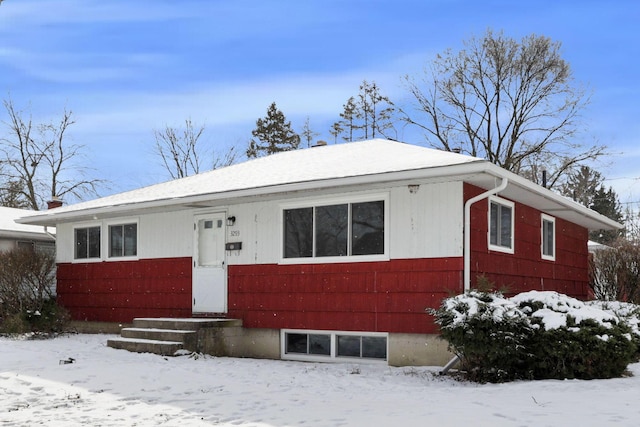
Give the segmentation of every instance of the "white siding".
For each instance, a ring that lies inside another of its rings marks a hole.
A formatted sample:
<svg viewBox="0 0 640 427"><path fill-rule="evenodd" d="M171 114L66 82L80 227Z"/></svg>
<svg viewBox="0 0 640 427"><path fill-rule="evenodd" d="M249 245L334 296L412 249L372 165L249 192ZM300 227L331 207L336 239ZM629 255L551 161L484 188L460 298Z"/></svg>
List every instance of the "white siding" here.
<svg viewBox="0 0 640 427"><path fill-rule="evenodd" d="M397 187L392 190L390 199L391 239L391 258L397 259L412 258L457 257L463 256L463 186L461 182L447 182L434 184L423 184L413 193L409 190L409 186Z"/></svg>
<svg viewBox="0 0 640 427"><path fill-rule="evenodd" d="M236 216L235 225L227 227L227 242L242 242L242 250L227 252L227 264L260 264L277 263L282 259L281 236L282 231L281 212L283 203L313 201L328 199L358 197L368 194L388 194L389 211L389 256L396 259L462 256L463 187L461 182L421 184L413 193L407 185L364 191L358 191L300 197L291 197L285 200L264 201L231 205L224 208L148 214L128 218L124 221L134 219L138 221L138 258L191 257L193 241L193 218L195 214L211 212L226 212L228 216ZM58 224L58 262L73 262L73 224ZM103 245L102 251L105 255L106 224L113 223L113 219L75 225L87 226L101 224Z"/></svg>

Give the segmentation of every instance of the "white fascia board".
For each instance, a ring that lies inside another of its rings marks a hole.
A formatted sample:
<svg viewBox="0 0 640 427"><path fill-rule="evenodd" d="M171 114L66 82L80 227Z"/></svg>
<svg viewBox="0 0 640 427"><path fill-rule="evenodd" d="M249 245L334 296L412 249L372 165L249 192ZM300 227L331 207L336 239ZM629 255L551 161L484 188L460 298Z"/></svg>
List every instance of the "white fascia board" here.
<svg viewBox="0 0 640 427"><path fill-rule="evenodd" d="M439 178L454 177L473 183L473 176L489 176L497 179L508 178L509 186L502 194L516 201L527 204L526 199L522 194L530 194L536 199L549 201L549 208L533 207L551 215L569 220L590 229L622 229L622 225L565 197L553 192L511 172L505 170L487 161L482 160L460 164L357 176L297 182L270 186L248 188L223 192L150 200L56 213L54 209L39 215L34 215L18 219L19 223L51 226L61 223L104 217L165 208L188 208L188 205L230 203L237 199L267 196L275 196L279 194L371 184L381 184L401 181L420 180ZM522 189L525 193L508 194L513 185Z"/></svg>
<svg viewBox="0 0 640 427"><path fill-rule="evenodd" d="M119 213L125 213L186 205L196 205L200 203L229 202L238 199L312 190L378 183L383 183L415 179L425 179L469 174L481 170L486 161L481 161L455 165L367 175L320 180L306 181L262 187L258 187L215 193L207 193L196 195L152 200L78 210L71 210L64 212L56 213L55 210L46 211L42 214L21 218L15 221L25 224L51 225L107 215L113 216Z"/></svg>
<svg viewBox="0 0 640 427"><path fill-rule="evenodd" d="M505 170L493 164L487 164L487 173L501 178L505 177L509 179L510 185L514 185L522 188L537 196L550 202L556 206L546 209L542 209L536 206L531 206L551 215L566 219L567 213L573 213L579 218L583 218L585 221L578 221L579 224L593 230L600 229L623 229L623 225L566 197L558 194L514 173ZM514 200L522 202L515 197ZM576 222L573 218L568 220Z"/></svg>

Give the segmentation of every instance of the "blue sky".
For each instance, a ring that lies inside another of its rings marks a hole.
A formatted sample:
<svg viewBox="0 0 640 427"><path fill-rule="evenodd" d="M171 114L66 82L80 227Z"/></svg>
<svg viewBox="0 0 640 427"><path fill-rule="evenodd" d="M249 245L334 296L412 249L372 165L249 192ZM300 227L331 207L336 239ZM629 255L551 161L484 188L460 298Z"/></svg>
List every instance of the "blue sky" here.
<svg viewBox="0 0 640 427"><path fill-rule="evenodd" d="M101 196L169 179L153 152L153 130L182 124L187 117L207 128L202 141L223 152L234 145L243 153L257 119L264 116L270 103L275 102L299 133L307 116L313 130L322 134L317 138L330 140L329 126L338 119L346 99L357 94L361 80L373 81L396 103L406 96L402 75L419 75L428 61L447 48L460 49L464 40L484 34L488 27L516 39L534 33L562 42L562 55L571 65L576 80L593 91L591 103L584 113L585 127L578 142L605 144L614 155L597 166L625 203L640 202L640 126L638 102L640 98L640 1L626 0L611 2L583 0L518 2L509 1L311 0L253 1L169 0L4 0L0 5L0 98L11 98L18 108L30 108L35 122L57 119L65 108L72 110L77 122L70 130L71 142L86 146L87 163L95 169L92 175L111 181L101 192ZM397 139L418 143L410 134L400 134Z"/></svg>

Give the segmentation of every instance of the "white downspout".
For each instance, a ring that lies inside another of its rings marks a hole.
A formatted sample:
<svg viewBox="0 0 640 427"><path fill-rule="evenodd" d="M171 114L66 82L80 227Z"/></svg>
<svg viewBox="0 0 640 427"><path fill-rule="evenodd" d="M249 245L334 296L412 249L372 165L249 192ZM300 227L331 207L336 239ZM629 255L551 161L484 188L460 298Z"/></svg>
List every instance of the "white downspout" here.
<svg viewBox="0 0 640 427"><path fill-rule="evenodd" d="M506 188L508 184L508 178L503 177L500 185L492 189L473 197L465 202L464 211L464 256L464 268L463 272L464 276L463 283L463 291L466 292L470 290L470 213L471 205L490 196L498 193ZM446 364L440 372L440 374L444 375L454 366L460 361L459 357L456 355Z"/></svg>
<svg viewBox="0 0 640 427"><path fill-rule="evenodd" d="M490 196L498 193L504 190L508 184L508 179L504 176L500 185L492 189L473 197L465 202L464 211L464 221L465 221L463 233L464 233L464 264L463 277L464 275L463 284L463 291L466 292L470 290L470 239L470 213L471 205Z"/></svg>
<svg viewBox="0 0 640 427"><path fill-rule="evenodd" d="M56 236L51 233L48 231L48 227L46 226L42 227L44 228L44 233L48 235L50 237L55 241L56 241Z"/></svg>

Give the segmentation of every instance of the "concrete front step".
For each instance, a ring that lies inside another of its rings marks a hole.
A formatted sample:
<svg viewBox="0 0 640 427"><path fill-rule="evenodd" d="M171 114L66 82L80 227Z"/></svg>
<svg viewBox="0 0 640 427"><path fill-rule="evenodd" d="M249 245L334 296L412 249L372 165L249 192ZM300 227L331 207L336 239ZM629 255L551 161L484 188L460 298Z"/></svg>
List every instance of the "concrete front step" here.
<svg viewBox="0 0 640 427"><path fill-rule="evenodd" d="M182 343L184 349L192 351L197 351L197 332L194 330L155 329L151 328L137 328L123 328L121 331L121 338L140 339L159 341L172 341Z"/></svg>
<svg viewBox="0 0 640 427"><path fill-rule="evenodd" d="M225 327L242 326L242 321L238 319L218 319L214 318L210 319L202 318L186 318L182 319L172 318L134 318L132 327L137 328L169 329L178 330L189 330L196 331L202 328L216 328Z"/></svg>
<svg viewBox="0 0 640 427"><path fill-rule="evenodd" d="M203 347L210 341L211 332L221 328L242 327L242 321L237 319L193 318L178 319L174 318L134 318L132 327L122 328L121 333L121 338L109 339L107 345L112 348L123 349L135 352L147 352L162 355L174 355L176 351L183 349L193 352L203 351Z"/></svg>
<svg viewBox="0 0 640 427"><path fill-rule="evenodd" d="M177 342L132 338L115 338L113 339L109 339L107 343L108 347L127 350L132 352L145 353L150 353L167 356L173 356L179 350L183 349L183 342Z"/></svg>

